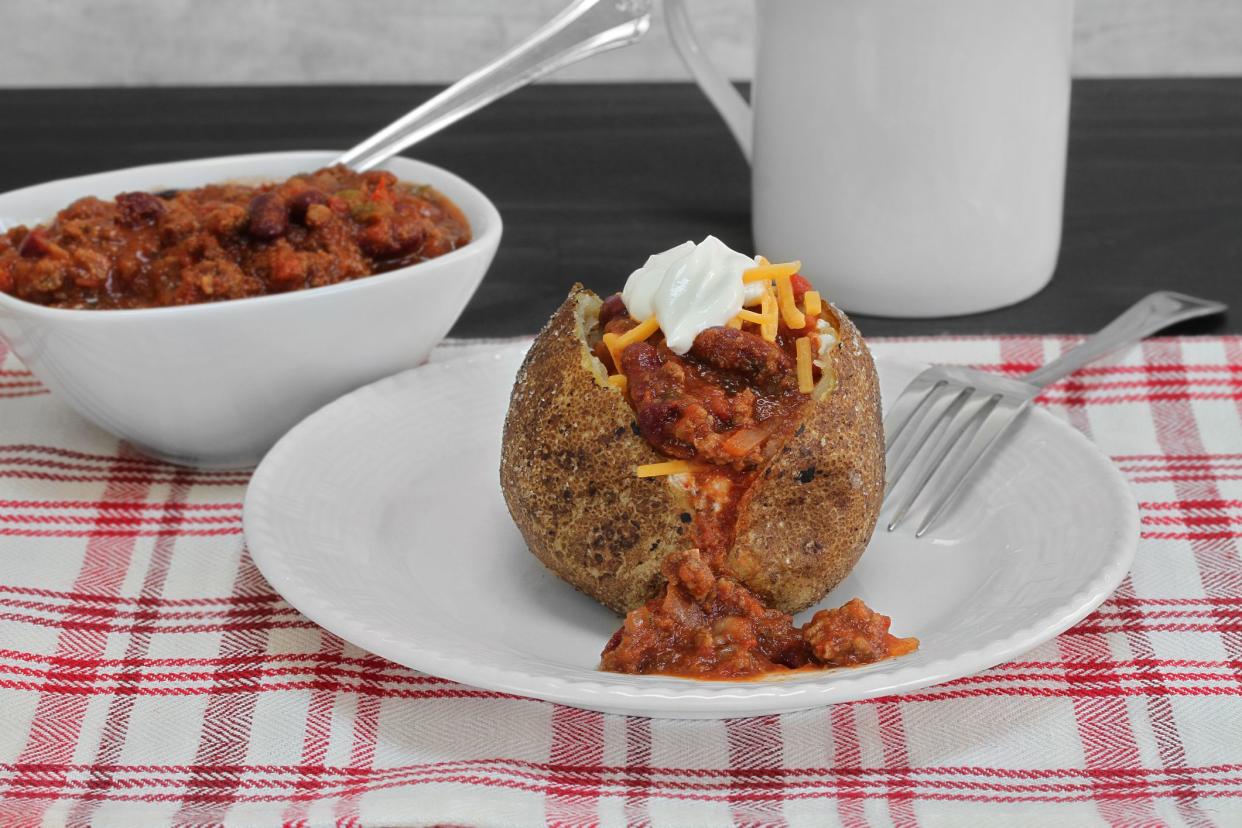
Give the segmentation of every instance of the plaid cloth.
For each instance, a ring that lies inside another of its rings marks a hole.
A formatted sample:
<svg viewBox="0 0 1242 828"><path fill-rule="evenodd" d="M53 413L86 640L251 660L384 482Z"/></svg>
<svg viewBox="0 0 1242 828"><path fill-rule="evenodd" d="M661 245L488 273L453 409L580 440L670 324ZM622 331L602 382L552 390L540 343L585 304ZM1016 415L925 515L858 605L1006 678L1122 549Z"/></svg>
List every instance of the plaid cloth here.
<svg viewBox="0 0 1242 828"><path fill-rule="evenodd" d="M80 420L0 349L0 825L545 825L757 826L1026 824L1135 825L1242 825L1242 337L1150 340L1117 360L1092 366L1046 393L1042 404L1093 438L1128 477L1141 503L1142 538L1134 570L1111 599L1075 628L1011 663L936 688L790 715L715 722L685 722L609 716L471 688L398 667L318 629L274 594L246 555L240 523L246 473L186 470L146 459ZM876 341L875 351L1017 373L1033 369L1075 342L1075 338L1007 337ZM436 353L440 360L490 346L449 342Z"/></svg>

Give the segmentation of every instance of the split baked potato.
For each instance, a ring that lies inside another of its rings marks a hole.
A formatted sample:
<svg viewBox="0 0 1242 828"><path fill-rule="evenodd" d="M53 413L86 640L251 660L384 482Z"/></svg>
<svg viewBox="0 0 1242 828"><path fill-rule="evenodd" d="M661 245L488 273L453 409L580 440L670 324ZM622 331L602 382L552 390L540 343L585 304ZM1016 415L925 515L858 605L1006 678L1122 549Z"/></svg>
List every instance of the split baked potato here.
<svg viewBox="0 0 1242 828"><path fill-rule="evenodd" d="M668 554L696 546L703 499L692 474L637 478L636 467L669 460L642 437L634 409L597 354L601 298L577 284L533 343L518 373L504 427L500 477L506 503L530 550L555 574L622 615L656 595L664 583L660 565ZM732 576L774 608L793 613L814 604L851 571L872 535L883 495L884 447L877 376L871 356L858 331L844 314L825 302L821 315L834 328L839 344L826 356L836 387L822 395L809 396L790 416L736 502L736 521L721 563Z"/></svg>

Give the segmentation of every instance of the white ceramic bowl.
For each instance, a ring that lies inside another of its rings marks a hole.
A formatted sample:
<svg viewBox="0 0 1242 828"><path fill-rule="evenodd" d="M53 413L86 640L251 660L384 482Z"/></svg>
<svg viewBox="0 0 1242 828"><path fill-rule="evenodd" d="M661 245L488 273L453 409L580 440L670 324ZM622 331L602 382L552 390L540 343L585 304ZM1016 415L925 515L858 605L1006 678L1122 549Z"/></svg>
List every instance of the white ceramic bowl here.
<svg viewBox="0 0 1242 828"><path fill-rule="evenodd" d="M208 304L136 310L68 310L43 307L0 293L0 335L38 378L86 418L150 454L178 463L210 467L252 466L279 437L303 417L347 391L422 362L453 325L483 277L497 249L503 231L500 215L488 198L463 179L431 164L398 157L383 166L403 180L431 185L454 201L470 220L474 240L456 251L410 267L321 288ZM0 195L0 229L44 221L81 196L110 198L123 191L185 188L234 179L278 180L328 164L336 152L286 152L214 158L146 166L50 182Z"/></svg>

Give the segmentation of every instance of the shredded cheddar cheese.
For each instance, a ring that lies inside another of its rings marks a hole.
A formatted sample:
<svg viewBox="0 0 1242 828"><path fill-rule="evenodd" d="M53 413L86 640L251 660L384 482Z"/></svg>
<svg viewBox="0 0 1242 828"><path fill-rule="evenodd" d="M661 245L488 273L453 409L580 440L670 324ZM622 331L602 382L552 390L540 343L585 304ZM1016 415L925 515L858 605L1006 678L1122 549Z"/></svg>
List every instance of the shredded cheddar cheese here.
<svg viewBox="0 0 1242 828"><path fill-rule="evenodd" d="M729 320L726 324L727 327L734 329L742 329L743 321L740 315Z"/></svg>
<svg viewBox="0 0 1242 828"><path fill-rule="evenodd" d="M801 261L796 261L785 263L760 265L743 272L743 283L772 280L791 276L799 272L801 268Z"/></svg>
<svg viewBox="0 0 1242 828"><path fill-rule="evenodd" d="M619 338L616 334L610 333L604 333L602 340L610 355L615 369L620 371L621 366L621 351L624 349L617 344Z"/></svg>
<svg viewBox="0 0 1242 828"><path fill-rule="evenodd" d="M610 385L625 393L628 387L628 378L623 374L617 374L613 375L609 375L607 379Z"/></svg>
<svg viewBox="0 0 1242 828"><path fill-rule="evenodd" d="M735 318L741 321L748 321L757 324L762 324L768 321L767 317L761 313L758 313L753 311L741 310Z"/></svg>
<svg viewBox="0 0 1242 828"><path fill-rule="evenodd" d="M620 335L617 340L617 344L621 350L633 343L647 339L659 329L659 324L656 318L653 316L632 329Z"/></svg>
<svg viewBox="0 0 1242 828"><path fill-rule="evenodd" d="M636 466L636 477L643 478L661 476L683 473L693 473L701 470L700 466L690 461L684 460L674 460Z"/></svg>
<svg viewBox="0 0 1242 828"><path fill-rule="evenodd" d="M805 313L813 317L818 317L822 311L822 304L820 295L818 291L807 291L804 295L804 301Z"/></svg>
<svg viewBox="0 0 1242 828"><path fill-rule="evenodd" d="M806 326L805 316L796 306L791 281L792 274L782 274L776 278L778 304L783 318L787 326L792 330L800 330Z"/></svg>
<svg viewBox="0 0 1242 828"><path fill-rule="evenodd" d="M811 354L811 345L809 337L804 336L798 338L795 343L797 362L797 374L799 391L803 393L810 393L813 389L815 384L813 378Z"/></svg>
<svg viewBox="0 0 1242 828"><path fill-rule="evenodd" d="M768 291L763 297L762 308L762 314L763 320L760 324L760 334L767 342L775 342L778 329L777 305L775 297Z"/></svg>

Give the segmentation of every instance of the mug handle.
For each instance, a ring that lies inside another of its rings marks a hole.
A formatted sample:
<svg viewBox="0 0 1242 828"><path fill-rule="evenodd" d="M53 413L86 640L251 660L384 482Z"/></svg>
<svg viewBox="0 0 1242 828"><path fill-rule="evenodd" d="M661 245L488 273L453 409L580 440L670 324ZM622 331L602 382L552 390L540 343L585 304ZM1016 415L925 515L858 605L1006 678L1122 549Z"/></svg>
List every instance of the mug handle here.
<svg viewBox="0 0 1242 828"><path fill-rule="evenodd" d="M718 111L736 140L748 162L752 159L752 110L746 101L703 51L695 35L683 0L664 0L664 14L673 45L703 91Z"/></svg>

